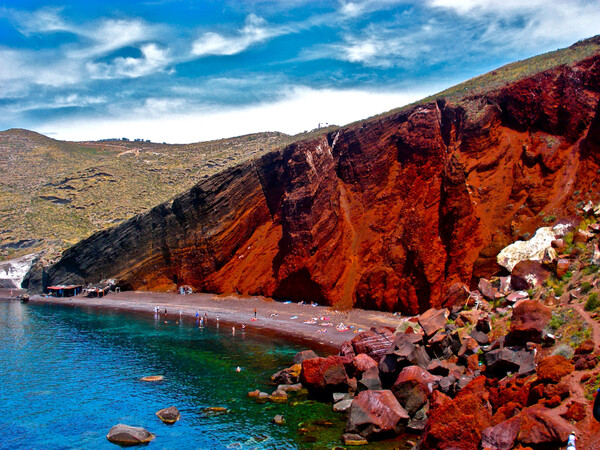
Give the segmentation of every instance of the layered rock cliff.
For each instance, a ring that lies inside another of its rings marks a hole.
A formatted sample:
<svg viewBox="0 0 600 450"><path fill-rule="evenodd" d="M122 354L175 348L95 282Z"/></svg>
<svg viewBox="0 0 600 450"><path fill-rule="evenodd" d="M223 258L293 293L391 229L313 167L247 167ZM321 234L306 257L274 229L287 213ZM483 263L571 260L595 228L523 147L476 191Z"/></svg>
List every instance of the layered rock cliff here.
<svg viewBox="0 0 600 450"><path fill-rule="evenodd" d="M210 177L183 195L117 227L98 233L69 249L47 273L47 283L94 282L104 278L117 278L124 289L172 290L184 283L202 291L270 296L331 304L416 313L443 305L448 288L458 282L465 283L498 270L494 259L499 250L518 237L525 236L546 221L572 213L579 202L597 197L596 185L600 177L600 55L572 65L560 66L487 93L449 102L443 99L413 107L385 117L349 126L316 139L297 143Z"/></svg>

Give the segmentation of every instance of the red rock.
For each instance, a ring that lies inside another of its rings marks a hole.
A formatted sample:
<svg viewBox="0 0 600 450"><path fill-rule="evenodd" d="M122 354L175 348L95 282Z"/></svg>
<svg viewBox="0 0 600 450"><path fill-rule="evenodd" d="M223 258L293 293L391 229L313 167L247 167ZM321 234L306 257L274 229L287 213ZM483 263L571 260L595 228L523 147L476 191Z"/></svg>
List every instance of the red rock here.
<svg viewBox="0 0 600 450"><path fill-rule="evenodd" d="M359 393L354 399L351 406L345 432L350 433L358 434L370 440L394 437L402 431L408 422L409 416L399 403L390 390L367 390Z"/></svg>
<svg viewBox="0 0 600 450"><path fill-rule="evenodd" d="M498 290L492 286L492 283L488 280L484 278L480 278L478 285L478 288L480 292L486 300L491 301L495 300Z"/></svg>
<svg viewBox="0 0 600 450"><path fill-rule="evenodd" d="M538 213L549 206L558 218L574 210L581 197L572 194L577 190L588 192L599 179L597 153L599 81L597 75L598 55L584 61L557 67L508 84L492 92L474 93L453 103L442 100L419 104L392 114L348 126L247 161L201 181L188 192L137 217L76 244L47 272L49 284L116 278L122 287L144 290L168 290L185 283L202 292L235 293L314 301L348 308L353 306L417 314L443 305L448 287L495 273L497 252L523 233L531 233L542 223Z"/></svg>
<svg viewBox="0 0 600 450"><path fill-rule="evenodd" d="M454 283L449 287L445 298L443 302L443 306L448 308L452 308L454 306L463 306L468 298L470 292L467 286L463 283Z"/></svg>
<svg viewBox="0 0 600 450"><path fill-rule="evenodd" d="M393 333L388 328L380 327L379 328L359 333L351 341L356 354L365 353L377 362L380 360L393 343Z"/></svg>
<svg viewBox="0 0 600 450"><path fill-rule="evenodd" d="M492 418L492 424L496 425L509 419L514 416L521 411L523 407L521 404L510 401L498 408L498 409L494 414Z"/></svg>
<svg viewBox="0 0 600 450"><path fill-rule="evenodd" d="M576 355L583 354L589 354L594 352L595 348L595 343L592 339L588 339L584 341L575 349L575 353Z"/></svg>
<svg viewBox="0 0 600 450"><path fill-rule="evenodd" d="M484 385L485 377L478 377L460 391L454 399L450 399L431 409L428 422L419 444L421 449L426 450L430 449L455 448L463 450L474 450L479 449L482 431L491 425L491 408L488 402Z"/></svg>
<svg viewBox="0 0 600 450"><path fill-rule="evenodd" d="M567 422L547 409L538 405L524 409L518 416L521 420L520 430L517 438L520 443L525 444L539 445L543 444L550 445L558 445L566 442L569 435L572 430L572 426Z"/></svg>
<svg viewBox="0 0 600 450"><path fill-rule="evenodd" d="M595 236L591 233L585 230L577 230L573 238L573 242L576 243L586 243L594 237Z"/></svg>
<svg viewBox="0 0 600 450"><path fill-rule="evenodd" d="M540 261L521 261L515 265L511 273L511 281L512 287L516 290L525 290L541 286L549 277L551 273Z"/></svg>
<svg viewBox="0 0 600 450"><path fill-rule="evenodd" d="M537 373L539 381L543 383L558 383L564 376L573 372L574 368L573 364L561 355L554 355L542 359L538 364Z"/></svg>
<svg viewBox="0 0 600 450"><path fill-rule="evenodd" d="M587 406L579 402L573 401L568 407L567 411L560 416L569 421L573 421L578 422L584 420L587 415Z"/></svg>
<svg viewBox="0 0 600 450"><path fill-rule="evenodd" d="M419 316L419 324L423 329L424 332L427 337L431 337L438 331L444 327L448 319L449 315L448 309L432 309L434 308L428 310Z"/></svg>
<svg viewBox="0 0 600 450"><path fill-rule="evenodd" d="M302 361L302 369L300 379L302 385L315 395L329 397L334 392L341 392L348 389L348 378L345 370L344 359L339 356L330 356L326 358L313 358Z"/></svg>
<svg viewBox="0 0 600 450"><path fill-rule="evenodd" d="M559 258L557 262L556 271L556 276L559 278L566 274L569 269L570 265L570 261L568 259L564 258Z"/></svg>
<svg viewBox="0 0 600 450"><path fill-rule="evenodd" d="M377 367L377 362L371 357L364 353L359 353L361 354L356 355L352 361L352 364L356 372L364 372L373 367Z"/></svg>
<svg viewBox="0 0 600 450"><path fill-rule="evenodd" d="M484 429L482 433L482 440L481 445L483 449L505 450L509 450L513 448L516 439L519 433L521 422L519 418L515 417L499 423L491 427Z"/></svg>
<svg viewBox="0 0 600 450"><path fill-rule="evenodd" d="M437 385L441 377L432 375L425 370L417 366L408 366L401 371L391 389L394 394L402 406L411 417L428 401L428 397Z"/></svg>
<svg viewBox="0 0 600 450"><path fill-rule="evenodd" d="M551 310L543 304L533 300L524 300L516 306L513 310L509 335L507 335L507 340L518 344L522 345L526 342L541 342L542 332L550 320L551 316Z"/></svg>

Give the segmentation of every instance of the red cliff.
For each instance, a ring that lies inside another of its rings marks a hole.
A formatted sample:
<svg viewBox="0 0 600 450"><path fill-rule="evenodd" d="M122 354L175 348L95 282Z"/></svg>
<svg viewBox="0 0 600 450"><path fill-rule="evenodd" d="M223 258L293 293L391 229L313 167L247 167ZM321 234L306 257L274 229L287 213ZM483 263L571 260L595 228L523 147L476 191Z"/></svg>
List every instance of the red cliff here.
<svg viewBox="0 0 600 450"><path fill-rule="evenodd" d="M103 231L69 249L47 275L50 283L118 278L120 286L136 289L173 290L184 283L203 291L270 296L330 304L415 313L443 305L448 288L456 282L466 283L497 270L495 257L499 250L519 237L535 231L545 217L571 215L579 202L596 197L600 166L600 55L572 65L560 66L487 93L461 99L457 104L443 100L415 106L392 115L349 126L312 141L300 142L204 180L187 193L111 230Z"/></svg>

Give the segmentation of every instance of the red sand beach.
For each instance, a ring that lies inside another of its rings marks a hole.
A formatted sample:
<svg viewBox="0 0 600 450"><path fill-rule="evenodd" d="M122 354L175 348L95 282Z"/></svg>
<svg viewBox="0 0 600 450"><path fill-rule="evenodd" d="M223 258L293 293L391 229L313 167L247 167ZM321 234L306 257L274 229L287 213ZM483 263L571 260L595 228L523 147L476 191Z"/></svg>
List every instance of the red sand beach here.
<svg viewBox="0 0 600 450"><path fill-rule="evenodd" d="M196 294L184 295L150 292L129 292L111 293L102 298L90 298L81 296L59 298L32 296L29 303L54 303L59 304L154 313L155 307L159 307L162 315L166 307L169 317L179 316L180 310L186 317L195 317L197 310L202 317L206 312L210 324L215 324L218 315L221 325L235 326L237 332L241 332L241 324L245 325L247 330L254 330L284 334L296 339L306 340L320 347L338 349L342 342L353 338L358 330L367 330L372 327L383 326L395 327L404 319L391 313L355 309L348 311L339 311L332 307L313 306L309 304L285 303L261 297L242 297L195 293ZM10 294L8 290L1 290L0 298L9 298ZM257 312L257 320L253 321L255 307ZM18 291L13 291L14 299Z"/></svg>

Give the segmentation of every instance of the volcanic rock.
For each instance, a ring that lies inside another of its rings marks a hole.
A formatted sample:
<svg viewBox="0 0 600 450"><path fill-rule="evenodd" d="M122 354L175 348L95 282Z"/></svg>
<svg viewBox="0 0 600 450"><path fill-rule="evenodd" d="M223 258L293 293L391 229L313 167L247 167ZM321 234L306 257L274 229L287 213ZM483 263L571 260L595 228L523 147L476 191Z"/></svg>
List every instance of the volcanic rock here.
<svg viewBox="0 0 600 450"><path fill-rule="evenodd" d="M377 366L373 366L367 370L363 372L358 380L357 391L360 392L364 390L381 390L382 388L381 381L379 375L379 371Z"/></svg>
<svg viewBox="0 0 600 450"><path fill-rule="evenodd" d="M539 363L537 369L537 375L540 382L545 383L558 383L565 376L573 372L574 367L563 355L553 355L542 359Z"/></svg>
<svg viewBox="0 0 600 450"><path fill-rule="evenodd" d="M350 408L354 399L350 398L349 399L345 399L333 404L333 411L338 412L345 412L349 411Z"/></svg>
<svg viewBox="0 0 600 450"><path fill-rule="evenodd" d="M304 360L309 359L316 358L319 356L312 350L306 350L299 352L293 357L293 361L294 365L299 364L301 364Z"/></svg>
<svg viewBox="0 0 600 450"><path fill-rule="evenodd" d="M551 244L556 236L551 227L543 227L538 229L532 238L527 241L517 241L498 252L497 259L498 264L504 267L508 270L512 272L513 269L519 262L528 260L533 261L541 261L547 248L551 248Z"/></svg>
<svg viewBox="0 0 600 450"><path fill-rule="evenodd" d="M352 365L355 372L364 372L368 370L373 367L377 367L378 363L371 357L364 353L359 353L361 354L356 355L352 361Z"/></svg>
<svg viewBox="0 0 600 450"><path fill-rule="evenodd" d="M410 366L403 369L391 389L394 394L402 406L411 417L428 401L429 396L433 390L439 383L441 377L432 375L423 369L417 366Z"/></svg>
<svg viewBox="0 0 600 450"><path fill-rule="evenodd" d="M551 310L546 306L539 302L532 300L524 300L513 309L510 330L506 340L518 345L522 345L527 342L534 342L538 343L542 341L542 334L544 329L548 324L551 318Z"/></svg>
<svg viewBox="0 0 600 450"><path fill-rule="evenodd" d="M393 333L388 328L382 327L363 332L354 337L351 342L356 354L365 353L377 362L382 358L386 351L391 345L393 341Z"/></svg>
<svg viewBox="0 0 600 450"><path fill-rule="evenodd" d="M454 448L464 450L478 450L482 431L491 425L491 407L488 402L484 383L485 377L477 377L470 384L457 394L454 399L448 399L438 404L430 410L428 422L418 447L423 450L446 449Z"/></svg>
<svg viewBox="0 0 600 450"><path fill-rule="evenodd" d="M156 416L166 424L172 424L179 420L180 416L179 410L174 406L168 408L162 409L156 412Z"/></svg>
<svg viewBox="0 0 600 450"><path fill-rule="evenodd" d="M422 328L428 338L434 335L438 331L444 327L448 319L449 313L448 309L435 309L431 308L424 313L419 316L419 324Z"/></svg>
<svg viewBox="0 0 600 450"><path fill-rule="evenodd" d="M302 369L301 364L295 364L290 367L277 372L271 376L271 384L287 384L291 385L295 384L299 382L300 373Z"/></svg>
<svg viewBox="0 0 600 450"><path fill-rule="evenodd" d="M570 265L570 261L568 259L564 258L559 258L557 261L556 271L556 275L559 279L560 278L566 274L569 269Z"/></svg>
<svg viewBox="0 0 600 450"><path fill-rule="evenodd" d="M339 356L330 356L326 358L319 357L305 360L302 363L301 381L303 386L307 388L310 392L318 396L330 397L333 392L339 392L348 388L348 379L344 364L344 359Z"/></svg>
<svg viewBox="0 0 600 450"><path fill-rule="evenodd" d="M408 423L409 417L407 413L401 406L392 392L388 390L368 390L360 393L355 397L351 407L346 428L346 433L358 434L369 440L387 438L392 437L400 433Z"/></svg>
<svg viewBox="0 0 600 450"><path fill-rule="evenodd" d="M486 300L491 301L495 300L497 293L498 295L498 290L492 286L492 283L488 280L484 278L480 278L478 285L478 288L480 292Z"/></svg>
<svg viewBox="0 0 600 450"><path fill-rule="evenodd" d="M283 416L284 415L275 415L272 420L272 422L278 425L282 425L285 424L285 420Z"/></svg>
<svg viewBox="0 0 600 450"><path fill-rule="evenodd" d="M575 209L580 199L574 191L588 192L600 179L597 173L600 81L597 75L600 57L596 55L576 63L561 65L481 93L472 92L459 101L438 99L316 136L241 163L205 179L181 195L123 223L93 235L65 251L58 262L46 270L48 284L79 284L114 277L122 289L168 291L188 283L195 291L257 295L295 300L311 299L321 304L396 311L414 315L443 306L450 286L497 272L495 256L516 237L532 233L542 222L541 212L551 211L559 217Z"/></svg>
<svg viewBox="0 0 600 450"><path fill-rule="evenodd" d="M122 424L119 424L112 427L106 436L109 441L115 444L123 446L130 446L143 444L152 441L155 436L144 428L140 427L135 427Z"/></svg>
<svg viewBox="0 0 600 450"><path fill-rule="evenodd" d="M485 354L486 370L490 373L499 376L504 376L508 373L513 373L526 374L531 373L535 370L534 353L526 350L515 351L505 347L500 349L493 350Z"/></svg>
<svg viewBox="0 0 600 450"><path fill-rule="evenodd" d="M534 261L524 260L526 261L521 261L515 265L511 273L511 281L512 287L516 290L525 290L541 286L549 277L551 273L543 264L538 261Z"/></svg>

